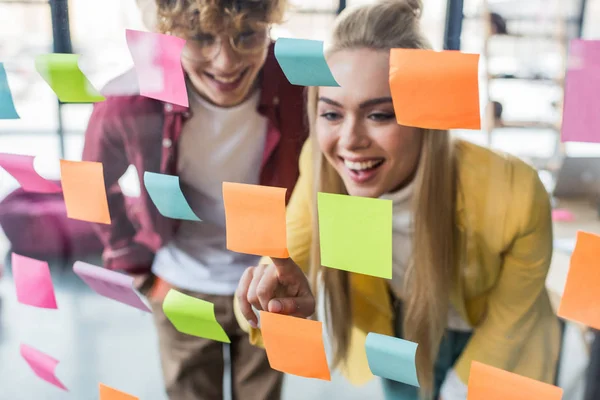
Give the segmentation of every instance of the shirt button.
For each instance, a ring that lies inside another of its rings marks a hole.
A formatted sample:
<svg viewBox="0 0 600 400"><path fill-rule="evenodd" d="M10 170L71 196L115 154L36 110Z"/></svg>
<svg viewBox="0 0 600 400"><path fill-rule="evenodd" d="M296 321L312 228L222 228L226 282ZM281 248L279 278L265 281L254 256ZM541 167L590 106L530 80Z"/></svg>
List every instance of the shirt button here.
<svg viewBox="0 0 600 400"><path fill-rule="evenodd" d="M274 97L273 99L273 103L274 105L278 105L279 103L279 99L278 97Z"/></svg>
<svg viewBox="0 0 600 400"><path fill-rule="evenodd" d="M171 148L172 144L172 140L168 138L164 138L162 142L163 147L167 148Z"/></svg>
<svg viewBox="0 0 600 400"><path fill-rule="evenodd" d="M166 103L164 107L167 112L171 112L173 109L173 108L172 104L168 103Z"/></svg>
<svg viewBox="0 0 600 400"><path fill-rule="evenodd" d="M188 112L184 112L183 115L185 118L189 118L190 117L190 113Z"/></svg>

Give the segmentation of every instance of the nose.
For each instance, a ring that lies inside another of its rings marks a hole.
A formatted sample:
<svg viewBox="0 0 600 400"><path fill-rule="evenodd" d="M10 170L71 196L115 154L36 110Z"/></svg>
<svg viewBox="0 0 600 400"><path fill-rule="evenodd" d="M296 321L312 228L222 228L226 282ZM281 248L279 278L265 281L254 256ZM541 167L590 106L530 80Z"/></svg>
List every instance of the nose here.
<svg viewBox="0 0 600 400"><path fill-rule="evenodd" d="M339 131L339 136L338 143L340 147L350 151L365 149L369 147L371 143L367 128L355 118L352 117L345 120Z"/></svg>
<svg viewBox="0 0 600 400"><path fill-rule="evenodd" d="M212 62L212 66L216 69L220 71L227 72L231 72L239 64L240 60L240 56L232 47L228 37L225 36L221 38L221 47L216 57Z"/></svg>

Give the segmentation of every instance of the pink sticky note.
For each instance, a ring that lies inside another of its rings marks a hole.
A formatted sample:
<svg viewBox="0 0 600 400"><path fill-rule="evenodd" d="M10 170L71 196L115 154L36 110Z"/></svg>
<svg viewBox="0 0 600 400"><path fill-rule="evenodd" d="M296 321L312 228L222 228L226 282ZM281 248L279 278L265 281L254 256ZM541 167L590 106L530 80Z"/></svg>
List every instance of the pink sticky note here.
<svg viewBox="0 0 600 400"><path fill-rule="evenodd" d="M48 355L43 353L36 349L24 344L20 344L20 351L21 355L29 365L37 376L42 379L68 392L68 390L55 375L55 369L59 362L59 361Z"/></svg>
<svg viewBox="0 0 600 400"><path fill-rule="evenodd" d="M0 153L0 166L16 179L25 191L47 193L57 193L62 191L61 187L55 183L42 178L34 169L34 157L32 156Z"/></svg>
<svg viewBox="0 0 600 400"><path fill-rule="evenodd" d="M126 29L126 39L135 67L141 95L163 101L187 107L189 106L184 74L181 64L181 54L185 45L186 40L170 35Z"/></svg>
<svg viewBox="0 0 600 400"><path fill-rule="evenodd" d="M37 307L51 309L57 309L57 305L52 281L48 263L12 253L12 265L13 277L16 288L17 299L20 303Z"/></svg>
<svg viewBox="0 0 600 400"><path fill-rule="evenodd" d="M579 142L600 143L600 95L600 41L577 40L571 43L569 59L569 67L566 73L562 130L561 141L566 142L570 141Z"/></svg>
<svg viewBox="0 0 600 400"><path fill-rule="evenodd" d="M573 213L566 209L555 209L553 210L552 211L552 220L558 222L569 222L574 221L574 217Z"/></svg>
<svg viewBox="0 0 600 400"><path fill-rule="evenodd" d="M133 277L83 262L77 261L74 265L73 270L92 290L101 295L131 306L150 313L151 311L140 298L133 288Z"/></svg>

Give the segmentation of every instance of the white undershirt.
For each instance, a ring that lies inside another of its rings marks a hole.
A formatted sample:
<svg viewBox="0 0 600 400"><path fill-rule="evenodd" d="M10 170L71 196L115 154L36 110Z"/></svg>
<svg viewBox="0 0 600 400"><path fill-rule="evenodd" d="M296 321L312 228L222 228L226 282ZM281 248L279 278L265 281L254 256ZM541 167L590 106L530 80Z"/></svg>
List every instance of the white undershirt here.
<svg viewBox="0 0 600 400"><path fill-rule="evenodd" d="M393 262L392 279L390 282L390 286L396 296L401 298L404 290L403 285L405 273L412 254L414 227L412 223L413 216L412 207L412 199L414 191L414 180L410 184L400 190L393 193L385 194L379 198L393 201L393 219L392 223L393 233ZM448 372L441 390L441 398L444 400L466 400L467 387L460 379L453 369ZM448 312L448 320L447 327L452 330L465 331L471 331L472 329L468 323L463 319L451 303Z"/></svg>
<svg viewBox="0 0 600 400"><path fill-rule="evenodd" d="M233 295L243 272L248 266L256 265L260 257L232 252L226 249L225 217L222 194L223 181L252 184L258 184L266 137L267 119L256 112L260 96L258 91L244 103L232 108L220 108L209 103L193 91L188 89L192 117L185 123L178 145L179 156L177 169L186 199L202 222L182 221L172 240L157 252L152 268L153 273L176 287L208 294Z"/></svg>

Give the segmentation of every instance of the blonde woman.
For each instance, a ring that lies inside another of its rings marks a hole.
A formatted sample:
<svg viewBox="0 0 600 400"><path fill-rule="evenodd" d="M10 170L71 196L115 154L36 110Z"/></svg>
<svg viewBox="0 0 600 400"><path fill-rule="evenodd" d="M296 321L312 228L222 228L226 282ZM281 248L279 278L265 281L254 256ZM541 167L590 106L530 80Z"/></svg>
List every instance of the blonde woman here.
<svg viewBox="0 0 600 400"><path fill-rule="evenodd" d="M395 335L418 343L417 362L421 398L465 399L470 366L474 360L546 382L553 381L559 348L559 327L549 302L544 283L551 257L552 230L548 196L534 169L514 157L496 153L467 142L452 140L447 131L424 130L396 124L388 80L390 48L429 48L419 28L420 0L389 0L348 10L338 18L327 53L329 66L341 87L310 88L308 106L311 132L300 159L300 178L288 207L288 243L291 259L274 259L272 264L247 269L238 286L237 297L241 313L251 326L251 341L261 342L253 308L304 317L313 315L316 302L312 291L321 277L325 295L325 319L333 338L334 362L354 382L363 382L370 377L364 347L367 332ZM316 200L317 191L393 200L393 279L388 280L321 267ZM417 389L386 380L383 385L389 399L417 399Z"/></svg>

